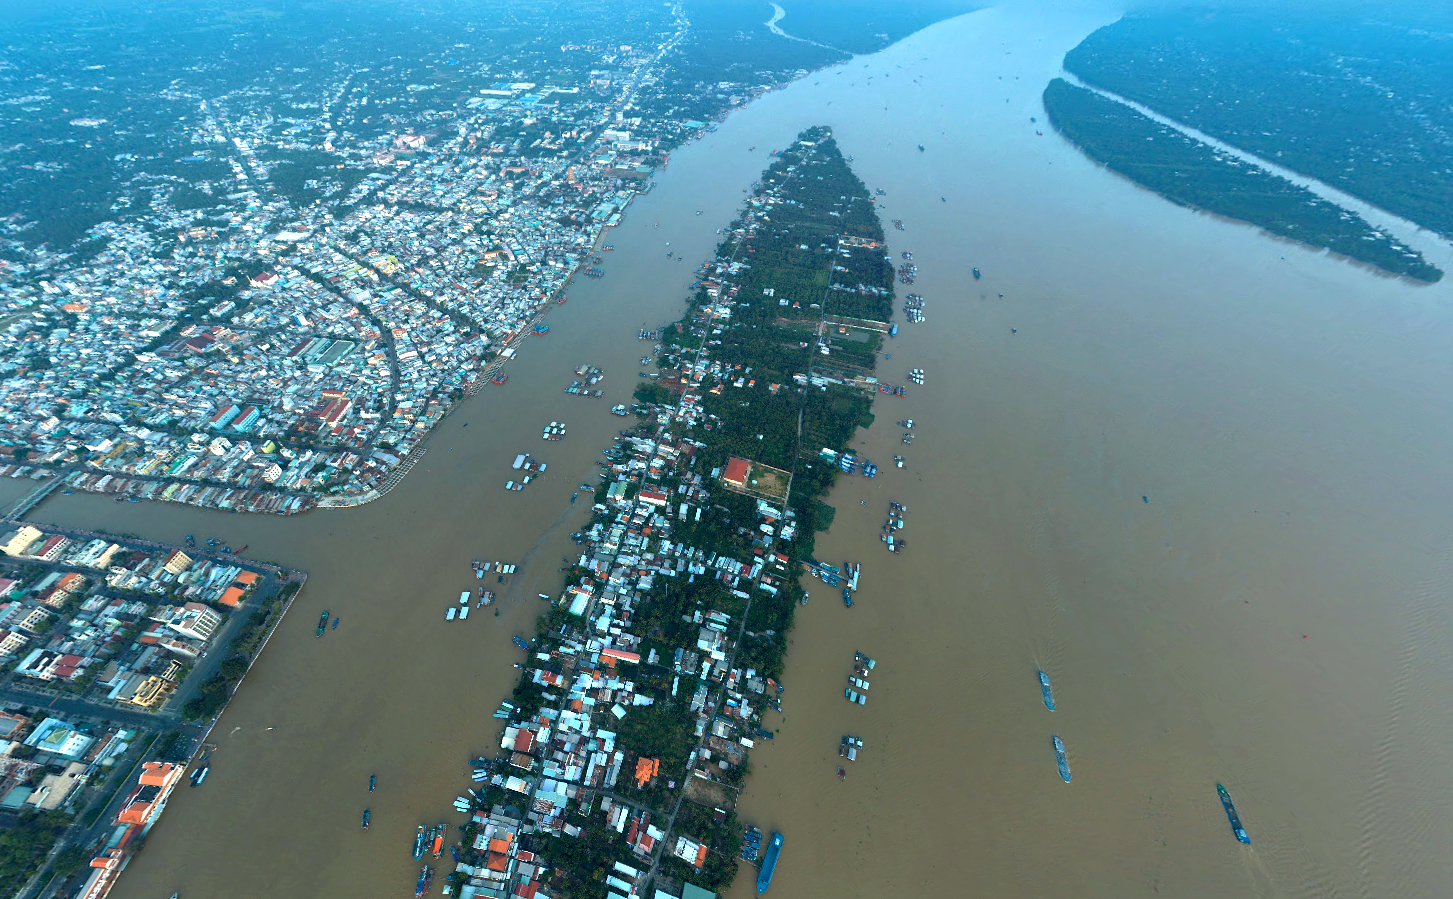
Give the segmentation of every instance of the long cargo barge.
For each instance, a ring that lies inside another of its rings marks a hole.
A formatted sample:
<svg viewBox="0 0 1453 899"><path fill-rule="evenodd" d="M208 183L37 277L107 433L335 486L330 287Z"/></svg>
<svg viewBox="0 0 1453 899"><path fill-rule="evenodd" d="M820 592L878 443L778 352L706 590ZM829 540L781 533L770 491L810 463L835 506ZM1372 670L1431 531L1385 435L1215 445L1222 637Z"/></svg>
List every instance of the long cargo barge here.
<svg viewBox="0 0 1453 899"><path fill-rule="evenodd" d="M1216 786L1217 792L1236 838L1239 842L1249 845L1251 842L1244 828L1227 789L1219 782Z"/></svg>
<svg viewBox="0 0 1453 899"><path fill-rule="evenodd" d="M1071 783L1071 774L1069 765L1067 759L1066 749L1062 740L1058 735L1053 735L1052 740L1055 752L1057 762L1057 766L1061 777L1067 783Z"/></svg>
<svg viewBox="0 0 1453 899"><path fill-rule="evenodd" d="M1055 711L1055 703L1053 697L1051 685L1048 675L1042 670L1039 670L1038 676L1041 687L1042 697L1046 708L1050 711Z"/></svg>
<svg viewBox="0 0 1453 899"><path fill-rule="evenodd" d="M757 883L757 893L760 895L765 893L769 887L778 858L783 841L782 835L774 830L771 840L764 856Z"/></svg>

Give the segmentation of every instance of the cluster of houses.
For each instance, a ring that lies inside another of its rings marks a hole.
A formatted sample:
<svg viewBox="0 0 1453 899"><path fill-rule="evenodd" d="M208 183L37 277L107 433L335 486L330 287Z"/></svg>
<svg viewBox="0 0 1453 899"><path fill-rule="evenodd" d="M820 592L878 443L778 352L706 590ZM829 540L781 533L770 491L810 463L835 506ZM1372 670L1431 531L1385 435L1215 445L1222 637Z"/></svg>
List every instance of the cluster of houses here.
<svg viewBox="0 0 1453 899"><path fill-rule="evenodd" d="M21 523L0 536L5 576L0 578L0 656L14 660L14 672L32 682L76 690L95 698L142 708L154 708L166 701L187 666L204 654L227 619L227 611L243 602L260 580L259 572L205 558L194 559L182 551L128 546L102 538L72 537Z"/></svg>
<svg viewBox="0 0 1453 899"><path fill-rule="evenodd" d="M70 808L82 788L94 782L98 772L107 773L135 741L139 732L130 729L72 722L45 714L32 715L11 711L0 711L0 811L17 812L29 808L45 811Z"/></svg>
<svg viewBox="0 0 1453 899"><path fill-rule="evenodd" d="M603 229L615 224L671 147L706 128L706 123L624 113L637 90L663 90L658 52L625 52L592 42L573 50L611 60L612 74L593 81L590 89L495 81L450 114L447 126L434 114L385 134L345 140L331 130L328 106L318 109L316 129L271 114L274 92L264 81L229 105L202 103L190 130L194 162L225 161L232 174L188 186L215 200L213 208L180 208L169 199L185 182L159 188L148 204L92 229L100 249L78 261L35 249L26 262L0 265L0 463L85 466L69 483L72 488L211 507L290 514L308 509L319 495L374 496L460 396L479 387L488 364L509 355L590 254ZM306 182L325 202L297 204L274 188L273 149L332 153L350 170L368 173L349 188L325 171ZM389 98L344 92L331 114L364 114ZM525 145L509 137L544 113L560 124Z"/></svg>
<svg viewBox="0 0 1453 899"><path fill-rule="evenodd" d="M712 849L707 835L665 831L667 821L620 796L656 787L663 776L660 758L632 754L620 745L618 730L634 711L662 701L686 701L695 721L696 748L691 751L684 771L664 772L668 790L686 787L676 777L715 783L745 763L763 709L770 703L769 682L754 670L732 664L741 617L720 610L700 609L693 616L697 641L664 656L654 648L642 659L642 637L634 627L642 597L662 579L715 579L734 598L776 594L789 578L788 557L774 549L774 540L795 537L794 514L758 500L758 527L742 539L749 553L741 559L697 548L671 538L673 522L700 520L702 509L710 510L710 487L714 481L731 490L720 469L707 479L691 470L700 444L663 434L660 440L625 438L615 452L614 480L583 538L584 548L576 564L586 573L568 586L556 604L570 613L570 625L534 644L523 677L543 692L544 704L525 718L513 706L500 740L506 766L489 777L523 811L521 822L529 831L580 839L584 830L571 822L574 815L601 815L608 830L629 846L641 869L618 863L608 882L613 899L635 899L646 886L641 875L657 857L672 856L700 872ZM516 864L509 841L488 846L483 858L466 853L460 868L467 876L463 896L548 895L534 861ZM670 690L643 688L635 669L644 663L671 671ZM678 892L668 892L664 882L650 884L650 897L709 896L713 894L683 881ZM474 812L476 825L497 822L501 809ZM734 458L724 474L736 476L748 463ZM533 886L519 872L527 866Z"/></svg>

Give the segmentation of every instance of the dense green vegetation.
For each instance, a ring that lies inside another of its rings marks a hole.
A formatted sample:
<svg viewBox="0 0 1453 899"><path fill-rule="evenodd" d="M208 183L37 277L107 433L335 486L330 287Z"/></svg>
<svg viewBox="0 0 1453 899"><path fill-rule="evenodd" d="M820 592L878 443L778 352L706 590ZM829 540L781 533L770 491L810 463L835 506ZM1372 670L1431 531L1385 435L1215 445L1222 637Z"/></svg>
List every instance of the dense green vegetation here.
<svg viewBox="0 0 1453 899"><path fill-rule="evenodd" d="M10 825L0 830L0 894L13 895L36 870L57 839L70 823L70 816L60 811L42 812L27 810L20 813Z"/></svg>
<svg viewBox="0 0 1453 899"><path fill-rule="evenodd" d="M814 532L831 524L832 508L821 501L840 471L817 456L822 447L844 450L858 427L871 424L872 391L840 384L802 388L793 375L869 375L876 362L877 336L867 341L832 338L831 356L818 353L815 330L821 316L848 315L885 322L893 314L894 270L880 249L840 248L840 238L884 239L868 189L853 172L826 128L812 128L773 161L749 204L755 227L739 220L717 254L719 259L747 263L728 279L737 289L737 306L707 334L701 309L713 302L702 288L684 319L666 330L665 340L677 351L666 359L691 361L690 349L707 339L710 359L730 372L702 383L701 407L720 421L691 435L708 446L698 451L698 471L724 466L730 456L748 457L793 474L790 504L800 525L796 539L776 545L791 561L784 575L788 586L775 596L757 595L751 610L740 665L753 666L771 676L778 674L798 597L796 560L811 557ZM718 489L713 498L720 514L677 526L677 538L706 550L744 557L750 550L756 516L754 499ZM659 621L664 646L677 645L690 636L672 623L700 603L735 615L744 608L714 581L679 594L644 613Z"/></svg>
<svg viewBox="0 0 1453 899"><path fill-rule="evenodd" d="M1179 204L1252 223L1274 234L1333 251L1399 275L1429 282L1437 281L1443 273L1410 248L1373 228L1364 219L1280 177L1245 163L1157 122L1129 107L1057 78L1046 87L1043 99L1051 124L1094 159Z"/></svg>
<svg viewBox="0 0 1453 899"><path fill-rule="evenodd" d="M1453 235L1453 61L1448 38L1453 29L1453 10L1446 4L1391 2L1348 8L1325 4L1189 11L1167 10L1135 14L1094 33L1066 56L1065 67L1086 82L1128 97L1222 140L1319 179L1448 237Z"/></svg>
<svg viewBox="0 0 1453 899"><path fill-rule="evenodd" d="M858 372L873 370L877 341L854 329L848 364L836 361L839 335L830 337L833 355L820 355L815 331L824 313L843 306L862 316L884 321L892 315L894 271L879 249L840 252L842 237L881 240L882 233L866 188L850 169L827 129L814 127L776 158L718 253L709 281L736 291L729 319L707 315L718 303L703 285L680 320L665 329L661 382L642 384L635 395L644 403L674 406L681 365L691 363L702 345L719 373L690 388L712 416L683 434L699 444L687 469L703 474L724 465L730 455L745 456L792 473L790 507L799 527L794 539L774 541L762 535L757 500L708 481L712 499L699 520L672 521L669 537L692 547L744 561L772 549L787 561L764 556L776 591L733 592L717 578L661 578L645 591L633 611L632 632L641 636L640 654L658 653L659 663L643 662L631 672L639 692L655 699L652 705L632 708L614 728L629 771L638 757L656 757L661 763L656 783L639 788L623 779L615 791L652 810L658 827L677 808L672 834L687 834L710 847L701 871L664 852L658 873L722 892L737 874L742 829L730 797L750 772L750 760L723 770L705 794L682 800L687 758L696 745L696 714L689 706L707 672L674 674L670 664L676 649L694 647L700 626L693 614L713 610L745 624L732 666L779 679L801 589L799 561L812 555L814 532L830 525L834 510L820 500L840 472L817 456L823 446L844 450L858 427L870 424L873 391L840 383L804 386L792 376L823 375L846 366ZM541 851L553 869L550 893L569 899L605 897L605 878L613 861L642 864L598 814L569 818L581 835L544 841ZM517 719L559 699L524 676L514 691ZM574 618L558 605L537 622L537 635L556 633ZM670 493L681 483L682 472L672 472L653 485ZM575 567L570 581L587 574ZM753 696L754 708L767 697Z"/></svg>

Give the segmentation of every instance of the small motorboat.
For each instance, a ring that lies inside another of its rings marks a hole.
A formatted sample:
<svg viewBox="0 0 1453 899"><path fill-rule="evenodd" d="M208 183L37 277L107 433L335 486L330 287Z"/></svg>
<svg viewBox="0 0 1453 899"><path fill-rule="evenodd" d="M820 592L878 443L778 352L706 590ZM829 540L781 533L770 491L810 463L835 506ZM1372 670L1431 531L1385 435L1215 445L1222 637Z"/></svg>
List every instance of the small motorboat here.
<svg viewBox="0 0 1453 899"><path fill-rule="evenodd" d="M336 629L341 620L341 616L334 619L331 626L332 629Z"/></svg>
<svg viewBox="0 0 1453 899"><path fill-rule="evenodd" d="M840 780L845 780L847 772L843 767L839 766L837 769L837 774Z"/></svg>

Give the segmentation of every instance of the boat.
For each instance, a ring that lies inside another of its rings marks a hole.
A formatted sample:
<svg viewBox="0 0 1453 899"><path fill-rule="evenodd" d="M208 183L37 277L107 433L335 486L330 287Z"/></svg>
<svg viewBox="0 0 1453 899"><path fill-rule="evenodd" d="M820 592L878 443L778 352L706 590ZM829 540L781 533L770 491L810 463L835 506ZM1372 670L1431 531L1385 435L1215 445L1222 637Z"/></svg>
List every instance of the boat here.
<svg viewBox="0 0 1453 899"><path fill-rule="evenodd" d="M919 152L923 152L925 151L925 147L923 145L919 144L918 146L917 144Z"/></svg>
<svg viewBox="0 0 1453 899"><path fill-rule="evenodd" d="M853 604L852 594L849 588L845 586L843 589L843 598L845 607L851 608Z"/></svg>
<svg viewBox="0 0 1453 899"><path fill-rule="evenodd" d="M502 385L506 383L508 379L508 375L502 372L497 372L491 379L491 383L498 385Z"/></svg>
<svg viewBox="0 0 1453 899"><path fill-rule="evenodd" d="M889 333L890 337L896 337L898 332L898 325L894 323L890 325Z"/></svg>
<svg viewBox="0 0 1453 899"><path fill-rule="evenodd" d="M538 335L542 335L548 332L549 326L543 323L535 325L532 329L532 333Z"/></svg>
<svg viewBox="0 0 1453 899"><path fill-rule="evenodd" d="M451 606L446 609L446 621L454 621L457 613L456 607Z"/></svg>
<svg viewBox="0 0 1453 899"><path fill-rule="evenodd" d="M764 894L769 888L774 870L780 854L783 838L780 832L774 831L764 856L762 864L757 881L757 891L758 895Z"/></svg>
<svg viewBox="0 0 1453 899"><path fill-rule="evenodd" d="M1057 735L1053 735L1052 740L1056 756L1059 773L1063 780L1068 784L1071 780L1071 774L1067 759L1065 747L1061 738Z"/></svg>
<svg viewBox="0 0 1453 899"><path fill-rule="evenodd" d="M337 618L334 618L330 629L336 629L338 625L341 620L341 616Z"/></svg>
<svg viewBox="0 0 1453 899"><path fill-rule="evenodd" d="M760 830L753 826L748 825L745 830L741 852L743 859L749 862L755 862L760 857L762 836Z"/></svg>
<svg viewBox="0 0 1453 899"><path fill-rule="evenodd" d="M376 774L370 776L369 781L369 785L368 789L370 793L374 793L376 786Z"/></svg>
<svg viewBox="0 0 1453 899"><path fill-rule="evenodd" d="M1244 828L1227 789L1222 784L1218 783L1216 789L1235 836L1239 842L1249 845L1251 842Z"/></svg>
<svg viewBox="0 0 1453 899"><path fill-rule="evenodd" d="M1045 672L1041 670L1038 673L1044 703L1047 709L1051 711L1055 711L1055 703L1053 698L1050 680Z"/></svg>
<svg viewBox="0 0 1453 899"><path fill-rule="evenodd" d="M433 871L431 867L425 865L422 870L416 886L416 899L423 896L429 892L432 884Z"/></svg>
<svg viewBox="0 0 1453 899"><path fill-rule="evenodd" d="M362 829L368 829L370 824L371 810L366 808L363 812L362 817L362 824L361 822Z"/></svg>
<svg viewBox="0 0 1453 899"><path fill-rule="evenodd" d="M442 853L444 844L444 836L447 825L441 823L435 832L434 838L432 843L431 854L433 858L439 858Z"/></svg>
<svg viewBox="0 0 1453 899"><path fill-rule="evenodd" d="M976 267L972 269L973 277L977 280L981 278L981 271Z"/></svg>
<svg viewBox="0 0 1453 899"><path fill-rule="evenodd" d="M570 503L574 504L578 498L579 493L575 491L572 495Z"/></svg>
<svg viewBox="0 0 1453 899"><path fill-rule="evenodd" d="M194 535L188 533L185 537L185 541L186 545L190 548L194 548L196 544Z"/></svg>
<svg viewBox="0 0 1453 899"><path fill-rule="evenodd" d="M426 829L422 824L417 829L413 856L415 860L421 859L423 857L425 846Z"/></svg>
<svg viewBox="0 0 1453 899"><path fill-rule="evenodd" d="M321 638L324 634L330 619L330 611L324 610L320 616L314 636Z"/></svg>
<svg viewBox="0 0 1453 899"><path fill-rule="evenodd" d="M191 786L195 788L203 783L207 776L210 770L210 765L204 765L195 771L191 777Z"/></svg>
<svg viewBox="0 0 1453 899"><path fill-rule="evenodd" d="M519 636L515 636L511 638L513 643L520 648L527 651L530 649L530 643Z"/></svg>

